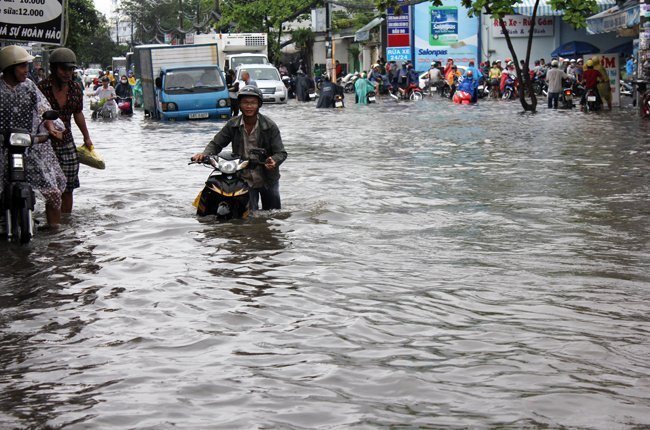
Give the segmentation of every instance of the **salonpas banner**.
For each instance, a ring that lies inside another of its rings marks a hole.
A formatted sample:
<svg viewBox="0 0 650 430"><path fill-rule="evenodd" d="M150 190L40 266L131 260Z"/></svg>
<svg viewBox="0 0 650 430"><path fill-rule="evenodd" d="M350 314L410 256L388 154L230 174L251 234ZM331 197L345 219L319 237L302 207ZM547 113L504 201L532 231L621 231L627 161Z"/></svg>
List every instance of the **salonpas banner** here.
<svg viewBox="0 0 650 430"><path fill-rule="evenodd" d="M418 71L428 70L432 61L440 61L444 64L448 58L453 58L457 65L466 65L471 60L478 61L478 49L479 21L477 17L470 18L467 9L462 6L460 0L445 0L440 8L429 3L421 3L414 6L414 36L415 66Z"/></svg>
<svg viewBox="0 0 650 430"><path fill-rule="evenodd" d="M64 27L63 22L64 0L0 0L0 40L23 42L35 42L60 45L62 41Z"/></svg>

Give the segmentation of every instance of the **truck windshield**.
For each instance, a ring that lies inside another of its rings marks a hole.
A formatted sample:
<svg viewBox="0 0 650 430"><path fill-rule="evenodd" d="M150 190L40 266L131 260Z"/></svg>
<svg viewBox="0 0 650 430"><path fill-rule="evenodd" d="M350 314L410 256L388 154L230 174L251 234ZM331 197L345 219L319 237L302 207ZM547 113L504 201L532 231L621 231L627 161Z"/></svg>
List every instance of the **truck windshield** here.
<svg viewBox="0 0 650 430"><path fill-rule="evenodd" d="M219 69L215 68L188 68L186 69L168 71L165 76L164 83L164 92L171 94L198 93L220 91L226 89L220 73Z"/></svg>
<svg viewBox="0 0 650 430"><path fill-rule="evenodd" d="M241 65L256 64L270 64L266 56L261 55L259 56L239 56L230 58L231 68L234 70Z"/></svg>

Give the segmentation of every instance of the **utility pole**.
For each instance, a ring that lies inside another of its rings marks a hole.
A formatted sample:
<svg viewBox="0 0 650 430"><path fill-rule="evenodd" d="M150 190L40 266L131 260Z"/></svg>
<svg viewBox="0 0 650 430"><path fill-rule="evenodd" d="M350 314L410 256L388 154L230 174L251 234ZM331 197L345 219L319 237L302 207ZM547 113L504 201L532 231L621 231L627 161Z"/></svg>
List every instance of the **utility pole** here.
<svg viewBox="0 0 650 430"><path fill-rule="evenodd" d="M178 43L179 45L183 43L183 34L181 33L183 26L183 5L182 0L179 0L179 9L178 13L179 21L179 30Z"/></svg>
<svg viewBox="0 0 650 430"><path fill-rule="evenodd" d="M326 16L326 69L329 73L330 77L334 83L336 80L336 72L333 66L334 62L334 46L332 26L331 19L331 4L329 0L325 0Z"/></svg>

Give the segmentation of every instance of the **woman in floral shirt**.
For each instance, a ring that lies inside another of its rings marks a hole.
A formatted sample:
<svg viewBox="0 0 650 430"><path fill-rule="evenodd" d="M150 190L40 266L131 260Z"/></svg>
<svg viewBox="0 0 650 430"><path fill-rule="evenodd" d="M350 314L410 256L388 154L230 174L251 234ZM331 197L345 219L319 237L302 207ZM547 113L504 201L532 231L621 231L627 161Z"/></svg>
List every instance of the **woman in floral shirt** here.
<svg viewBox="0 0 650 430"><path fill-rule="evenodd" d="M20 128L28 130L32 133L42 132L44 138L49 133L43 129L38 130L42 115L45 111L50 110L50 106L33 82L28 79L28 62L34 58L23 49L16 46L7 46L0 51L0 67L2 74L0 81L0 130L6 130L12 128ZM28 182L38 191L42 194L46 203L46 213L48 225L55 226L59 224L61 216L62 193L65 188L65 177L59 165L55 154L49 142L45 141L31 147L26 158L26 173ZM0 175L3 190L6 184L6 175L8 153L4 145L0 145ZM52 130L49 134L60 138L62 134L54 130L52 123L48 121L45 125Z"/></svg>

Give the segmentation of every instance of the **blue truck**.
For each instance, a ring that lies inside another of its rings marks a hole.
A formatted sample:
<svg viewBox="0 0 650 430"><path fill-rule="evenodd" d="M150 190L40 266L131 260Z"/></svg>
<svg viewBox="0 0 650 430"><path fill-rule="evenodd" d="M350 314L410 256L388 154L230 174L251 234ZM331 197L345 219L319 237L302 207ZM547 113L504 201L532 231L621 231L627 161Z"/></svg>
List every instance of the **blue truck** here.
<svg viewBox="0 0 650 430"><path fill-rule="evenodd" d="M197 45L141 45L134 48L134 56L142 87L145 116L156 119L170 120L229 119L231 114L230 101L223 72L219 66L219 55L217 43Z"/></svg>

